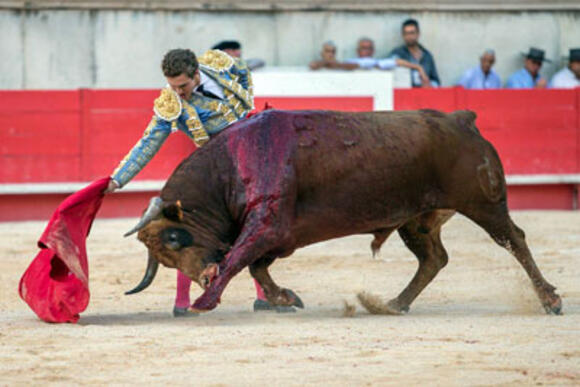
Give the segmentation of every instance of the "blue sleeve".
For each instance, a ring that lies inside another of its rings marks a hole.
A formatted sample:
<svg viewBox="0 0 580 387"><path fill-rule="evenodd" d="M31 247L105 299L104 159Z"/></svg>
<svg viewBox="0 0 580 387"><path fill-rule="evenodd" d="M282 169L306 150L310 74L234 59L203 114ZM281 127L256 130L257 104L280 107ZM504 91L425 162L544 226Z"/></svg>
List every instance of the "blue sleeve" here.
<svg viewBox="0 0 580 387"><path fill-rule="evenodd" d="M391 57L383 59L377 60L377 65L380 69L385 70L389 70L393 69L397 66L396 62L396 58Z"/></svg>
<svg viewBox="0 0 580 387"><path fill-rule="evenodd" d="M171 132L171 123L154 116L150 122L142 137L120 163L113 173L111 177L122 187L128 183L134 176L142 170L158 151Z"/></svg>

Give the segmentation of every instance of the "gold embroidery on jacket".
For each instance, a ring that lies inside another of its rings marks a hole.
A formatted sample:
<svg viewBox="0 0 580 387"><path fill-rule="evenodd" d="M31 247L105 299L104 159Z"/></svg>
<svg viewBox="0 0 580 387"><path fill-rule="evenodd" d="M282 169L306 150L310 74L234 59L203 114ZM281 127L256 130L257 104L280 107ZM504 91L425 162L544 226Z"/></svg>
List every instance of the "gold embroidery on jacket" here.
<svg viewBox="0 0 580 387"><path fill-rule="evenodd" d="M234 64L234 59L226 53L220 50L207 50L203 55L198 58L199 63L209 67L211 67L219 71L229 70Z"/></svg>
<svg viewBox="0 0 580 387"><path fill-rule="evenodd" d="M162 89L159 97L155 99L154 104L154 110L157 116L167 121L172 121L178 118L181 113L182 106L181 99L176 92L171 89L167 87Z"/></svg>
<svg viewBox="0 0 580 387"><path fill-rule="evenodd" d="M188 130L192 135L196 146L201 147L207 143L210 138L201 121L197 112L193 106L186 101L183 101L183 105L189 117L186 121L186 125Z"/></svg>

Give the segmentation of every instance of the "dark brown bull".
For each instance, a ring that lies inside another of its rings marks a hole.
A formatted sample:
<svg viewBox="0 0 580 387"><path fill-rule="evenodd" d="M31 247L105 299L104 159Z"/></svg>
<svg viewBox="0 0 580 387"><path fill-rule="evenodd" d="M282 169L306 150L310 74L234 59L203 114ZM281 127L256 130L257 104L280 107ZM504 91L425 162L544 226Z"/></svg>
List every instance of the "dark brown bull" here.
<svg viewBox="0 0 580 387"><path fill-rule="evenodd" d="M354 234L375 234L371 246L374 253L395 229L419 261L418 271L399 296L370 311L396 314L408 311L410 304L447 263L448 257L440 238L441 226L457 211L468 217L488 232L497 243L510 251L525 269L546 311L557 315L561 309L561 300L536 266L524 239L524 233L510 219L506 202L506 184L501 163L495 150L480 134L474 124L475 114L466 110L445 114L436 111L424 110L415 112L348 113L305 111L298 112L268 111L234 125L182 162L166 183L159 198L153 199L147 213L132 232L139 230L138 238L148 246L150 257L147 273L137 290L143 289L152 281L158 261L167 266L179 269L206 290L192 306L192 310L204 311L215 308L225 287L233 276L248 266L253 277L261 284L269 301L274 304L302 306L300 299L291 291L277 286L268 273L268 267L276 258L290 256L296 248L321 241Z"/></svg>

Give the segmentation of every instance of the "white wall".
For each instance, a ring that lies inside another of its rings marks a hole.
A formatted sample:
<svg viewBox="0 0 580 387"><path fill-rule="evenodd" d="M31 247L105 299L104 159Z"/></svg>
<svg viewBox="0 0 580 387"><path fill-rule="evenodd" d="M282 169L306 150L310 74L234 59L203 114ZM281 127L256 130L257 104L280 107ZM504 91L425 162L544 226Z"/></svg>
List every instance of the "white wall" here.
<svg viewBox="0 0 580 387"><path fill-rule="evenodd" d="M242 42L245 57L261 57L271 66L288 66L305 65L317 57L322 42L331 39L337 42L339 59L355 56L356 39L364 35L375 39L378 57L386 56L390 50L401 43L400 23L410 15L421 22L421 41L434 55L443 85L452 85L465 69L476 64L480 53L486 48L495 48L497 53L496 69L504 81L509 74L521 66L521 52L533 46L545 49L548 58L555 59L555 63L544 65L543 74L550 76L561 66L560 59L572 47L580 47L580 12L373 12L253 12L85 11L56 10L38 11L18 11L0 10L0 50L4 58L0 62L0 89L27 89L92 87L103 88L142 88L157 87L164 83L159 67L162 56L169 48L186 47L200 53L221 39L236 39Z"/></svg>

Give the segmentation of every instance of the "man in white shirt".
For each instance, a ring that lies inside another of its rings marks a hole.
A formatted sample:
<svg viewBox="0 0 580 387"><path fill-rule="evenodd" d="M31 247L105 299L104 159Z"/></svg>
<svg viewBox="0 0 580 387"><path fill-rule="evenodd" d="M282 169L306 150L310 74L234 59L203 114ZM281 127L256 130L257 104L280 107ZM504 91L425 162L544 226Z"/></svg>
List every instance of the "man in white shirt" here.
<svg viewBox="0 0 580 387"><path fill-rule="evenodd" d="M491 68L495 62L495 52L491 49L486 49L480 58L480 65L474 67L466 71L457 84L467 89L486 89L501 88L501 81L499 75Z"/></svg>
<svg viewBox="0 0 580 387"><path fill-rule="evenodd" d="M550 84L550 88L574 88L580 86L580 48L576 48L574 49L570 49L569 62L568 66L564 68L555 74L552 78Z"/></svg>
<svg viewBox="0 0 580 387"><path fill-rule="evenodd" d="M398 66L405 67L418 72L422 83L427 84L429 83L429 79L421 65L394 57L379 59L374 58L375 49L373 40L367 37L363 37L358 40L357 49L358 57L349 59L344 63L356 65L361 69L370 69L377 68L383 70L391 70Z"/></svg>

